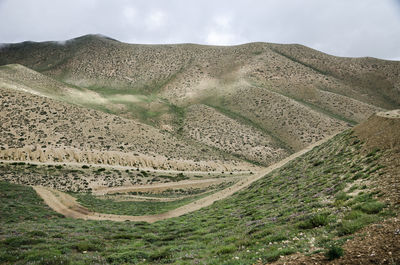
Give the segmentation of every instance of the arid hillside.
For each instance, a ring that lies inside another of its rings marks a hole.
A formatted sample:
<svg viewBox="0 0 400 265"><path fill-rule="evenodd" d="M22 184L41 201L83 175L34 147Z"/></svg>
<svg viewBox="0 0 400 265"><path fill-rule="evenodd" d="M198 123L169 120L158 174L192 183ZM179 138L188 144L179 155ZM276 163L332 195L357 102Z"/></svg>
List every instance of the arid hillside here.
<svg viewBox="0 0 400 265"><path fill-rule="evenodd" d="M251 165L228 155L221 154L207 147L195 143L191 145L153 127L113 115L68 104L49 98L7 88L0 88L0 112L1 122L0 126L1 142L0 159L7 160L49 162L68 162L130 166L145 168L184 170L240 170L240 168L247 168Z"/></svg>
<svg viewBox="0 0 400 265"><path fill-rule="evenodd" d="M327 136L350 127L365 120L376 112L400 108L400 63L369 58L344 58L331 56L300 45L285 45L265 43L252 43L236 46L209 46L190 44L168 45L140 45L128 44L98 35L87 35L61 43L53 42L8 44L1 46L0 55L0 85L5 88L21 90L58 100L116 115L120 117L144 123L167 134L172 135L188 146L197 145L208 150L211 159L215 153L266 166Z"/></svg>

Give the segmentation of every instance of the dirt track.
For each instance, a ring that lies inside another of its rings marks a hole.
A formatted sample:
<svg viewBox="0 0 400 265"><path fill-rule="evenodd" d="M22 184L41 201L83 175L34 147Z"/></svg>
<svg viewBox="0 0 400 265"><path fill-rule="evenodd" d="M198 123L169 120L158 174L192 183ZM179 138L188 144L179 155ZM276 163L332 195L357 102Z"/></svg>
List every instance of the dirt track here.
<svg viewBox="0 0 400 265"><path fill-rule="evenodd" d="M109 187L100 187L93 191L93 194L98 195L102 195L119 193L136 192L161 192L170 189L190 188L190 187L194 188L198 188L207 187L211 185L217 185L226 182L230 180L235 182L239 177L228 177L226 178L217 178L194 180L185 180L177 182L172 182L156 184L149 185L131 186Z"/></svg>
<svg viewBox="0 0 400 265"><path fill-rule="evenodd" d="M281 167L290 161L300 156L309 151L313 148L325 142L333 137L333 135L311 145L275 164L261 170L255 174L248 177L244 178L232 186L223 190L217 192L211 195L167 212L160 214L153 215L135 216L121 215L107 214L92 212L82 206L71 196L62 192L43 187L37 186L33 187L36 191L51 208L57 212L62 214L68 217L89 220L100 220L123 221L143 221L151 223L158 221L183 215L200 209L206 207L219 200L223 199L248 186L272 171Z"/></svg>

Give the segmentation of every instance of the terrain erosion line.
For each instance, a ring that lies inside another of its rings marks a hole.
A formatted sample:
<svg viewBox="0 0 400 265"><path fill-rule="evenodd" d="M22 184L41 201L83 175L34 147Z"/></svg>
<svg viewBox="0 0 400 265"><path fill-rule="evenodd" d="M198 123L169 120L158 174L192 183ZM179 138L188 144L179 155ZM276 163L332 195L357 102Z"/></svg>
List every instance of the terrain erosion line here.
<svg viewBox="0 0 400 265"><path fill-rule="evenodd" d="M247 187L254 182L260 179L274 170L280 168L289 162L308 152L315 147L324 143L335 136L337 134L334 134L303 149L293 154L277 163L270 166L259 171L255 174L241 180L232 186L203 198L185 205L161 214L136 216L123 215L107 214L95 212L92 212L79 204L74 197L63 192L40 186L34 186L35 190L38 194L45 202L49 206L55 211L67 217L80 219L91 220L129 221L142 221L151 223L183 215L200 209L208 206L219 200L226 198L239 191Z"/></svg>

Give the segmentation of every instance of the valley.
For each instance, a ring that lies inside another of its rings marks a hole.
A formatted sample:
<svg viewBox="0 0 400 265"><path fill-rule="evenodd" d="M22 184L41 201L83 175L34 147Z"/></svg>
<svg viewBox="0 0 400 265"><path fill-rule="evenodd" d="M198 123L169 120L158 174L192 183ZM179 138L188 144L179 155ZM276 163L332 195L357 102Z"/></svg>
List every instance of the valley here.
<svg viewBox="0 0 400 265"><path fill-rule="evenodd" d="M331 56L304 46L292 44L252 43L235 46L210 46L191 44L163 45L140 45L123 43L101 35L86 35L64 42L28 42L1 45L0 50L0 259L1 264L275 264L395 264L400 261L398 226L400 194L399 164L400 126L400 62L371 58L347 58Z"/></svg>

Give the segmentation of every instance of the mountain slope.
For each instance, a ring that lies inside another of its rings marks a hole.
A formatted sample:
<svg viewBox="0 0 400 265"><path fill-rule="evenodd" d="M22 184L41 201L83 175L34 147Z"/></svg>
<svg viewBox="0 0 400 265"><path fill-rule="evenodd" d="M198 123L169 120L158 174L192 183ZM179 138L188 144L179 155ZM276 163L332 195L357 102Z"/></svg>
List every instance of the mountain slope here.
<svg viewBox="0 0 400 265"><path fill-rule="evenodd" d="M191 145L174 137L167 133L163 133L153 127L113 115L60 102L53 99L3 87L0 87L1 146L0 159L25 161L58 162L71 162L133 166L151 168L189 170L232 170L251 167L251 165L203 146L195 144Z"/></svg>
<svg viewBox="0 0 400 265"><path fill-rule="evenodd" d="M20 64L41 73L44 79L51 78L46 88L23 82L24 86L36 86L30 90L41 91L46 90L49 96L58 99L138 121L168 132L187 142L206 145L211 149L266 166L286 155L294 152L326 136L363 121L376 112L400 107L400 80L399 75L400 63L368 58L343 58L327 55L300 45L284 45L265 43L252 43L230 47L188 44L172 45L136 45L123 43L100 35L86 35L63 43L51 42L36 43L30 42L4 45L0 51L0 65ZM223 138L235 137L232 133L215 137L221 126L234 126L239 135L250 133L250 147L242 148L237 139L231 143ZM50 96L59 93L61 83L68 87L67 96ZM10 83L22 83L19 75L8 75ZM258 150L263 150L264 156ZM215 118L215 122L208 121Z"/></svg>
<svg viewBox="0 0 400 265"><path fill-rule="evenodd" d="M394 115L381 115L373 117L353 130L346 131L254 183L247 188L196 212L179 217L150 224L143 223L94 221L63 218L49 209L30 187L0 182L2 192L0 206L3 213L0 217L2 226L0 256L1 261L12 263L28 263L43 259L66 263L89 262L123 264L129 263L144 264L158 264L162 263L177 264L187 263L226 264L247 264L273 262L296 264L316 263L321 264L383 264L387 261L397 264L400 260L398 228L399 222L399 157L398 146L380 145L378 133L390 142L397 143L400 117L397 111ZM339 259L330 261L325 255L335 250L333 257ZM380 126L386 130L379 131Z"/></svg>

